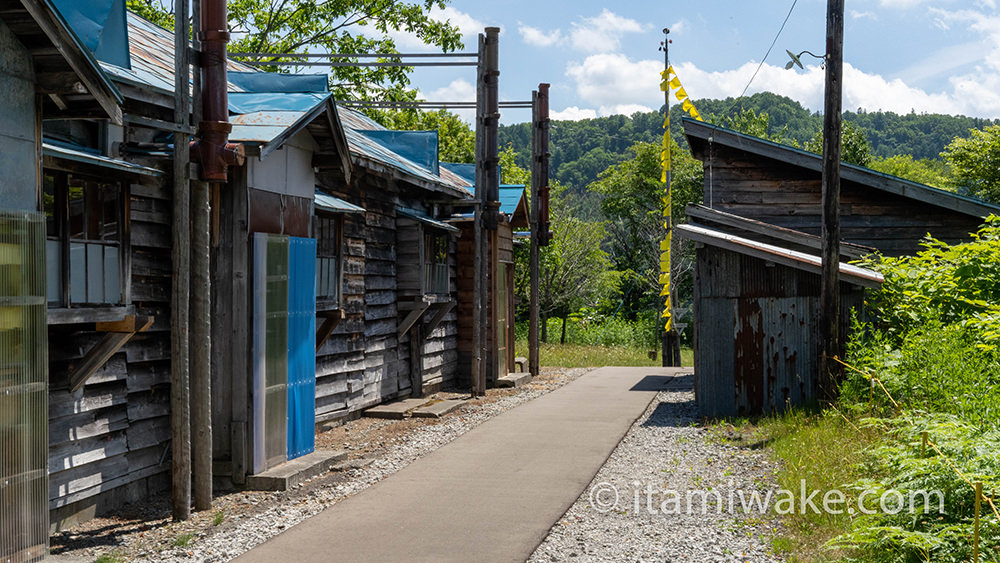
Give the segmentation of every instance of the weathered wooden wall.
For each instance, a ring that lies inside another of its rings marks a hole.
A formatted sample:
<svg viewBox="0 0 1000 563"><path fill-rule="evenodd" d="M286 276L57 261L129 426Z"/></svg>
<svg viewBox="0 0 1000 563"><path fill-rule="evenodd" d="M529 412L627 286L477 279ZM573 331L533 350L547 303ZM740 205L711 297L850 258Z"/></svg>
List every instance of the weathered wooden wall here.
<svg viewBox="0 0 1000 563"><path fill-rule="evenodd" d="M92 323L50 326L50 401L49 426L50 504L54 529L126 502L137 501L169 486L170 453L169 390L169 343L170 249L170 181L163 177L153 185L131 184L129 202L131 261L131 299L135 314L156 317L149 331L135 336L74 394L68 391L67 373L100 338ZM148 166L157 164L151 161L141 163Z"/></svg>
<svg viewBox="0 0 1000 563"><path fill-rule="evenodd" d="M738 150L717 146L711 151L695 152L705 163L705 204L719 210L776 225L818 235L821 227L821 178L819 173L797 166L759 157ZM937 238L952 243L968 240L970 232L976 231L982 222L980 218L897 195L844 179L841 190L841 232L844 241L876 248L886 255L912 254L920 249L919 242L928 232Z"/></svg>
<svg viewBox="0 0 1000 563"><path fill-rule="evenodd" d="M817 274L773 263L718 247L704 246L697 250L694 289L694 347L697 401L702 415L712 417L749 415L782 411L788 406L806 404L816 398L817 350L820 279ZM863 290L848 283L841 283L843 318L850 318L850 311L863 305ZM844 338L848 327L842 326Z"/></svg>

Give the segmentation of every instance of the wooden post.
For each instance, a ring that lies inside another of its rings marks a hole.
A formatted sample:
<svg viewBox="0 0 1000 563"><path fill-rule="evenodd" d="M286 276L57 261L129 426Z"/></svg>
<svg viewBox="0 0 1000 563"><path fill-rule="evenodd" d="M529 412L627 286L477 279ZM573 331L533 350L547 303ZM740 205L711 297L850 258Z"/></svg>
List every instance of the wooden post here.
<svg viewBox="0 0 1000 563"><path fill-rule="evenodd" d="M192 447L194 502L196 510L209 510L212 506L212 442L211 387L211 319L210 230L210 184L202 181L193 181L191 193L191 235L192 239L191 258L192 292L191 301L191 354L190 358Z"/></svg>
<svg viewBox="0 0 1000 563"><path fill-rule="evenodd" d="M488 261L481 274L484 284L488 289L483 296L483 319L488 335L484 340L484 367L486 384L494 383L499 375L498 325L497 320L499 316L498 246L499 198L499 103L498 80L499 73L498 42L500 28L487 26L483 77L485 85L484 158L486 185L484 216L484 227L487 231L487 241L484 248Z"/></svg>
<svg viewBox="0 0 1000 563"><path fill-rule="evenodd" d="M982 482L975 482L975 498L974 521L973 561L973 563L979 563L979 550L980 528L981 503L982 499Z"/></svg>
<svg viewBox="0 0 1000 563"><path fill-rule="evenodd" d="M475 140L476 148L475 208L473 225L474 247L473 303L471 395L482 397L485 393L485 374L482 355L485 325L483 318L484 309L482 295L486 288L485 283L480 274L484 271L485 254L482 249L484 241L483 216L485 193L484 144L485 84L482 77L485 54L485 36L481 33L478 38L477 95L476 136Z"/></svg>
<svg viewBox="0 0 1000 563"><path fill-rule="evenodd" d="M186 520L190 515L191 485L190 414L189 393L189 287L190 279L189 244L190 240L189 219L190 152L187 137L180 133L175 133L183 142L174 142L173 185L171 336L171 353L172 515L175 520ZM188 53L189 15L187 2L175 2L175 65L174 120L178 125L188 126L191 108L189 85L190 70Z"/></svg>
<svg viewBox="0 0 1000 563"><path fill-rule="evenodd" d="M541 169L542 164L541 129L541 91L543 87L547 90L548 84L539 84L539 90L532 92L532 159L529 214L530 218L529 299L528 371L534 377L540 374L539 336L540 246L539 220L540 192L541 188L547 181L542 178Z"/></svg>
<svg viewBox="0 0 1000 563"><path fill-rule="evenodd" d="M927 431L922 431L921 459L926 457L926 452L929 442L929 437Z"/></svg>
<svg viewBox="0 0 1000 563"><path fill-rule="evenodd" d="M841 354L839 270L840 212L840 170L841 152L843 39L844 19L844 0L827 0L826 76L825 91L822 183L822 270L821 289L819 387L824 399L830 400L835 396L841 370L832 358Z"/></svg>

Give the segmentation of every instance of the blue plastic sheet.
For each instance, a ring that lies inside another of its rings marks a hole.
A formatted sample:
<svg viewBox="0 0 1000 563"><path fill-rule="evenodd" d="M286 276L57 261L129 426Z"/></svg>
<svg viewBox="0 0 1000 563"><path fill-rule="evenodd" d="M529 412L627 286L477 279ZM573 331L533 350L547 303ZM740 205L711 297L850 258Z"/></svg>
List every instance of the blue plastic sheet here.
<svg viewBox="0 0 1000 563"><path fill-rule="evenodd" d="M365 136L391 151L425 168L435 175L439 174L438 131L403 131L381 130L358 130L357 132Z"/></svg>
<svg viewBox="0 0 1000 563"><path fill-rule="evenodd" d="M292 459L313 452L315 447L315 355L316 321L316 239L289 237L288 347L288 387L287 458Z"/></svg>
<svg viewBox="0 0 1000 563"><path fill-rule="evenodd" d="M250 93L242 92L230 92L228 95L230 112L237 114L243 114L259 112L294 111L303 112L308 111L330 96L331 94L311 93L254 92Z"/></svg>
<svg viewBox="0 0 1000 563"><path fill-rule="evenodd" d="M125 8L125 0L50 0L70 27L98 60L125 68L131 68Z"/></svg>
<svg viewBox="0 0 1000 563"><path fill-rule="evenodd" d="M459 163L441 162L440 166L453 173L459 176L469 184L473 186L475 185L475 175L476 165L473 163Z"/></svg>
<svg viewBox="0 0 1000 563"><path fill-rule="evenodd" d="M329 89L327 74L288 74L252 71L248 72L231 71L227 73L229 83L247 92L256 93L328 93Z"/></svg>
<svg viewBox="0 0 1000 563"><path fill-rule="evenodd" d="M516 209L518 204L523 196L525 189L525 185L501 185L499 188L500 211L508 215L513 215Z"/></svg>

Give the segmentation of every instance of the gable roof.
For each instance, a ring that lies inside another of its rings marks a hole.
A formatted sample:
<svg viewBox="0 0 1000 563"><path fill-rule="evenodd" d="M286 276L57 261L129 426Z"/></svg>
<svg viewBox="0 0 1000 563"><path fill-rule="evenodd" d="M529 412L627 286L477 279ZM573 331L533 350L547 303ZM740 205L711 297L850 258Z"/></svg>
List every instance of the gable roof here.
<svg viewBox="0 0 1000 563"><path fill-rule="evenodd" d="M44 111L47 116L60 114L70 117L82 114L104 113L116 124L122 124L121 95L101 69L97 61L73 31L50 0L19 1L15 0L0 0L0 17L11 31L32 55L36 73L36 86L38 93L47 94L47 103L53 104Z"/></svg>
<svg viewBox="0 0 1000 563"><path fill-rule="evenodd" d="M977 199L957 194L855 165L841 162L841 179L873 188L888 193L979 218L994 214L1000 214L1000 207ZM822 173L822 159L820 155L688 118L682 118L685 133L692 148L715 144L745 152L750 154L807 169L818 173Z"/></svg>

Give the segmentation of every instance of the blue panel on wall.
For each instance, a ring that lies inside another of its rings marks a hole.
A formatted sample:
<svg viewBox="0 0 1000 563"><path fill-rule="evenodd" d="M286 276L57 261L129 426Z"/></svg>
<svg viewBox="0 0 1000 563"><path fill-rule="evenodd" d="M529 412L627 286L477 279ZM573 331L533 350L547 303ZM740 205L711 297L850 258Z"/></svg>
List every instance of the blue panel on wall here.
<svg viewBox="0 0 1000 563"><path fill-rule="evenodd" d="M287 458L292 459L315 451L315 378L316 300L315 290L316 276L316 239L290 237L289 259L288 346L288 447Z"/></svg>

